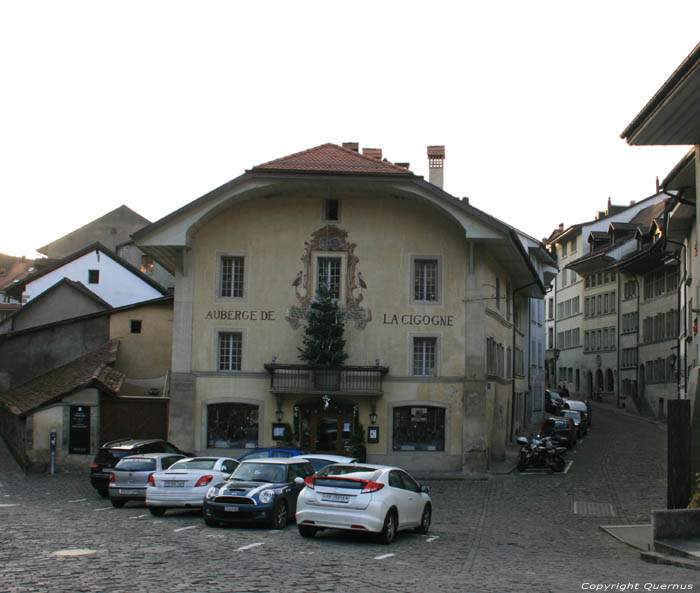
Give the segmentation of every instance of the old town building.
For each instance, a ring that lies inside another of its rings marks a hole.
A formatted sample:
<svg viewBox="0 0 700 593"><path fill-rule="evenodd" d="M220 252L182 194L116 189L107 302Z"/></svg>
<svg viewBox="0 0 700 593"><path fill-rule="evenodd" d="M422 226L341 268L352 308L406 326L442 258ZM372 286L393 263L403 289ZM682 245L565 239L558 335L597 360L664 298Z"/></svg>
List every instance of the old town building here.
<svg viewBox="0 0 700 593"><path fill-rule="evenodd" d="M505 452L506 442L523 427L527 414L541 409L544 328L541 301L546 283L554 272L553 261L541 244L441 189L445 147L429 147L431 182L413 174L406 164L390 164L378 149L360 151L357 142L342 145L326 144L257 166L133 235L136 245L175 276L175 298L169 438L189 451L232 453L277 442L286 433L306 449L344 453L360 435L370 461L395 463L410 469L481 471ZM347 358L342 368L326 370L300 364L299 355L308 310L321 283L330 288L344 322Z"/></svg>

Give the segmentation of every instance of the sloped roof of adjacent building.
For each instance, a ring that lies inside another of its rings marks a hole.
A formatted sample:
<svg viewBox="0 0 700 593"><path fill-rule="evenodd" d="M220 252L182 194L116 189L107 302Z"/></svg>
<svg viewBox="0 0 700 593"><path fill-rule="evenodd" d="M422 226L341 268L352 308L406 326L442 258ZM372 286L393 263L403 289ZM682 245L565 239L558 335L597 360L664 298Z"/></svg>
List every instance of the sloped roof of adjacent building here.
<svg viewBox="0 0 700 593"><path fill-rule="evenodd" d="M144 282L148 284L163 295L165 295L169 292L165 288L125 260L114 253L99 242L95 242L71 254L65 258L48 265L25 277L8 288L7 293L19 299L26 285L51 272L52 272L92 251L99 251L112 259L135 275Z"/></svg>
<svg viewBox="0 0 700 593"><path fill-rule="evenodd" d="M415 176L408 169L374 157L361 154L353 150L331 143L321 145L255 166L251 171L290 171L316 173L355 173L390 175Z"/></svg>
<svg viewBox="0 0 700 593"><path fill-rule="evenodd" d="M78 390L90 387L95 387L103 392L116 395L119 391L125 378L125 374L110 367L116 360L119 340L111 340L102 346L64 365L31 380L9 391L0 394L0 403L15 415L22 415L44 406L49 405Z"/></svg>
<svg viewBox="0 0 700 593"><path fill-rule="evenodd" d="M35 297L17 309L0 322L0 326L12 322L12 320L26 312L49 297L62 287L66 286L78 292L94 302L105 310L113 309L112 306L80 282L74 281L66 277L64 277L52 286Z"/></svg>
<svg viewBox="0 0 700 593"><path fill-rule="evenodd" d="M32 267L35 265L33 260L0 254L0 291L4 291L11 286L31 273Z"/></svg>
<svg viewBox="0 0 700 593"><path fill-rule="evenodd" d="M125 205L123 205L100 217L37 249L38 252L47 255L54 249L58 248L62 245L59 251L61 255L70 249L66 249L67 245L73 244L78 240L77 248L80 244L93 243L99 239L99 230L116 225L123 227L128 220L128 227L132 227L132 232L147 225L151 222Z"/></svg>
<svg viewBox="0 0 700 593"><path fill-rule="evenodd" d="M620 136L631 145L696 145L700 140L700 44L698 44L623 131Z"/></svg>

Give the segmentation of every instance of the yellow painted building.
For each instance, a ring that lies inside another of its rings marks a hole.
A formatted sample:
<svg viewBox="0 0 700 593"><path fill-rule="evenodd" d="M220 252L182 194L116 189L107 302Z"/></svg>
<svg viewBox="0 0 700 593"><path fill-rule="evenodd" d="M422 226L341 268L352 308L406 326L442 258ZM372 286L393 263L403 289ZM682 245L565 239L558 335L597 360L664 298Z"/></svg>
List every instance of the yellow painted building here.
<svg viewBox="0 0 700 593"><path fill-rule="evenodd" d="M324 145L258 166L133 235L136 244L175 275L175 297L169 439L188 450L235 455L255 446L270 446L282 440L284 424L294 442L309 450L342 453L350 450L354 430L361 423L369 462L394 463L413 470L478 471L486 469L490 458L500 457L520 420L517 394L524 392L521 355L527 342L527 299L543 297L544 289L538 272L515 230L398 165L357 151L355 146ZM347 360L335 373L303 366L298 358L308 309L321 282L330 287L344 320ZM439 154L430 165L441 167Z"/></svg>

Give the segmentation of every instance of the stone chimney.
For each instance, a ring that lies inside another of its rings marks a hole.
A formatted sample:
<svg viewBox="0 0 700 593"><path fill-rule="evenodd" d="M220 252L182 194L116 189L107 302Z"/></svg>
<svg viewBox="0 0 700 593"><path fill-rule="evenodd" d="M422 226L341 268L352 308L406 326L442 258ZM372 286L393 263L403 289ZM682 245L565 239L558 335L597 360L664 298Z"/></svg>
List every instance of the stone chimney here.
<svg viewBox="0 0 700 593"><path fill-rule="evenodd" d="M364 148L363 151L363 155L370 157L378 159L376 160L381 160L382 158L382 149L374 148Z"/></svg>
<svg viewBox="0 0 700 593"><path fill-rule="evenodd" d="M429 182L440 188L443 188L444 176L443 172L445 155L445 145L439 146L428 146L427 151L429 163Z"/></svg>
<svg viewBox="0 0 700 593"><path fill-rule="evenodd" d="M357 142L342 142L342 147L359 153L359 143Z"/></svg>

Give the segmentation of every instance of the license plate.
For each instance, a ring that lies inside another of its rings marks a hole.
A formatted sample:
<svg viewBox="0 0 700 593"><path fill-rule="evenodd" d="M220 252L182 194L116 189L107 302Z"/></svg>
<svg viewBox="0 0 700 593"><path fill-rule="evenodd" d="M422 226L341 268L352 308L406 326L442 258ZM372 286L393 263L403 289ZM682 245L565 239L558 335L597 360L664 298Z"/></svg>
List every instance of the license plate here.
<svg viewBox="0 0 700 593"><path fill-rule="evenodd" d="M237 512L239 511L239 507L237 506L224 506L224 511L227 512Z"/></svg>
<svg viewBox="0 0 700 593"><path fill-rule="evenodd" d="M347 503L349 500L349 496L332 494L325 494L321 497L323 501L334 502L340 502Z"/></svg>
<svg viewBox="0 0 700 593"><path fill-rule="evenodd" d="M118 493L124 495L137 495L142 493L142 491L137 489L120 489L119 488Z"/></svg>
<svg viewBox="0 0 700 593"><path fill-rule="evenodd" d="M186 481L163 481L163 486L167 488L170 487L185 487L186 483Z"/></svg>

